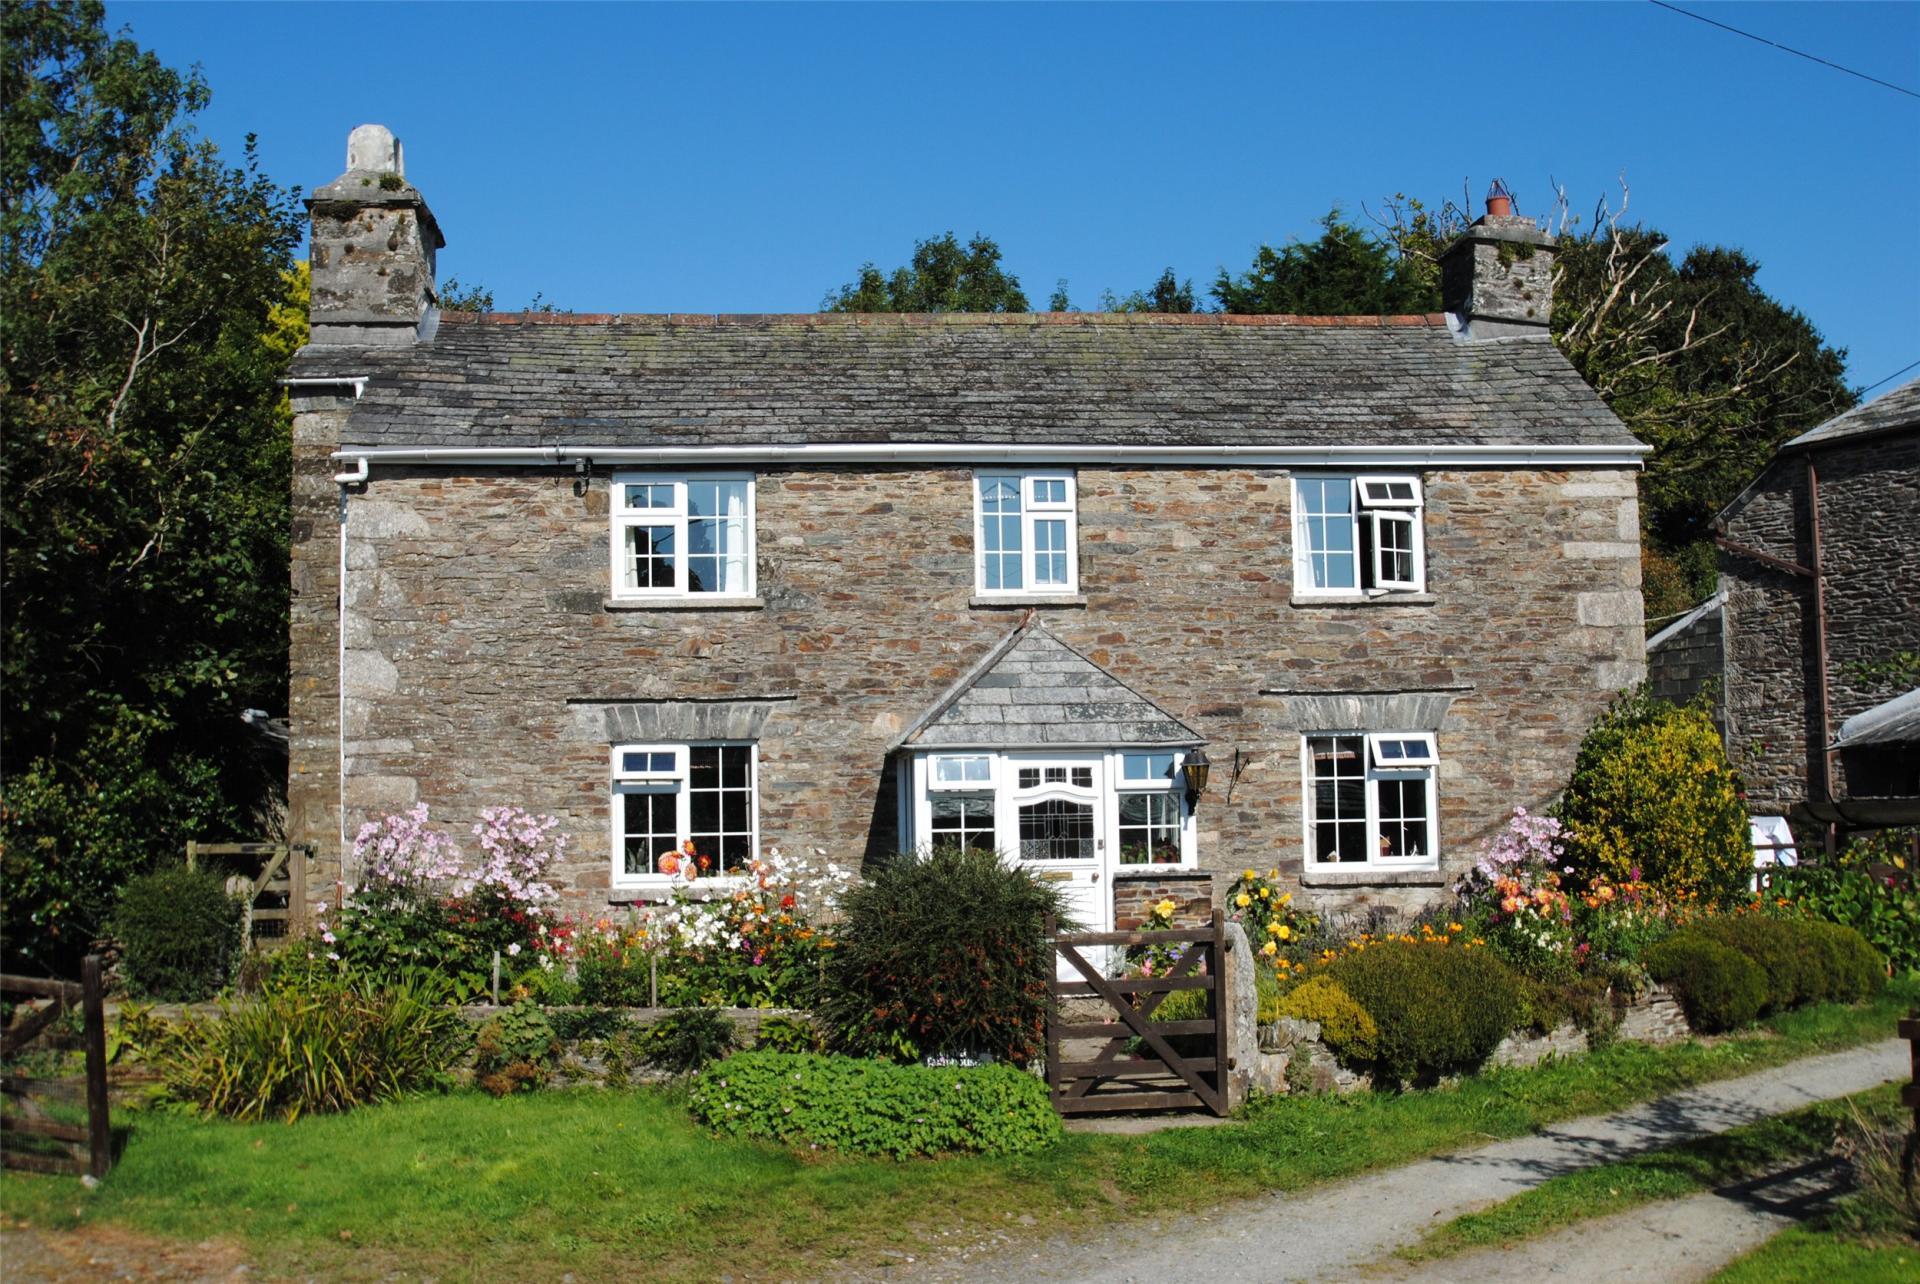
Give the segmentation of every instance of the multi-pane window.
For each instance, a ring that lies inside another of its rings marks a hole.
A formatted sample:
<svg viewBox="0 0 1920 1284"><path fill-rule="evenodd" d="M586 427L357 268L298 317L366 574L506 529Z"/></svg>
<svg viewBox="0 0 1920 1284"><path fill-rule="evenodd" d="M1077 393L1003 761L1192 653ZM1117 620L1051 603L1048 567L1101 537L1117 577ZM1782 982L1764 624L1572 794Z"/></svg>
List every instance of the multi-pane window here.
<svg viewBox="0 0 1920 1284"><path fill-rule="evenodd" d="M1077 546L1074 478L1068 473L982 472L976 476L977 535L976 586L982 594L1073 593L1077 583Z"/></svg>
<svg viewBox="0 0 1920 1284"><path fill-rule="evenodd" d="M978 795L950 794L935 795L930 804L930 827L934 847L953 846L991 851L997 849L995 806L994 795L988 793Z"/></svg>
<svg viewBox="0 0 1920 1284"><path fill-rule="evenodd" d="M665 476L646 474L615 474L611 502L614 597L636 598L706 595L749 596L753 593L753 486L751 477L740 475Z"/></svg>
<svg viewBox="0 0 1920 1284"><path fill-rule="evenodd" d="M1177 864L1181 861L1184 807L1175 783L1178 777L1176 756L1172 751L1122 753L1117 802L1117 824L1120 865Z"/></svg>
<svg viewBox="0 0 1920 1284"><path fill-rule="evenodd" d="M1425 587L1421 481L1411 476L1305 475L1294 478L1296 591L1307 594L1418 592Z"/></svg>
<svg viewBox="0 0 1920 1284"><path fill-rule="evenodd" d="M1310 861L1321 864L1433 864L1437 852L1434 827L1437 756L1431 733L1309 735L1305 740L1307 838Z"/></svg>
<svg viewBox="0 0 1920 1284"><path fill-rule="evenodd" d="M663 857L686 858L689 850L701 877L741 874L757 851L756 762L751 743L661 746L615 746L613 756L614 881L627 884L670 873L661 866Z"/></svg>

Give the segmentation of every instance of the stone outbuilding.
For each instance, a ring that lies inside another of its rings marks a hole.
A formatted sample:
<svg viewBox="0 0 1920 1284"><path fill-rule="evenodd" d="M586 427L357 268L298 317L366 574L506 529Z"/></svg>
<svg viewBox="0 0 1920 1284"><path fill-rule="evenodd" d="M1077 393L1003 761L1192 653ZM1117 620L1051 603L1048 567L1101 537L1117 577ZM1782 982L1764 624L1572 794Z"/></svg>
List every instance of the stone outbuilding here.
<svg viewBox="0 0 1920 1284"><path fill-rule="evenodd" d="M294 362L291 838L310 845L324 895L354 881L350 836L370 816L423 803L458 833L486 806L514 803L559 817L572 842L562 877L570 909L594 912L667 894L659 853L691 842L717 876L770 847L808 859L871 860L932 842L988 845L1074 887L1091 928L1134 916L1147 896L1204 907L1245 867L1269 868L1320 905L1417 904L1438 895L1515 806L1541 807L1560 790L1589 721L1645 670L1636 476L1645 451L1549 341L1552 239L1513 214L1483 218L1447 257L1448 312L1404 317L1030 315L455 315L435 307L440 227L384 134L361 130L347 171L313 198L313 339Z"/></svg>
<svg viewBox="0 0 1920 1284"><path fill-rule="evenodd" d="M1914 661L1920 654L1920 380L1915 380L1820 425L1783 445L1761 476L1715 520L1720 555L1727 741L1730 758L1746 781L1750 811L1786 816L1833 833L1920 823L1920 690L1915 690Z"/></svg>

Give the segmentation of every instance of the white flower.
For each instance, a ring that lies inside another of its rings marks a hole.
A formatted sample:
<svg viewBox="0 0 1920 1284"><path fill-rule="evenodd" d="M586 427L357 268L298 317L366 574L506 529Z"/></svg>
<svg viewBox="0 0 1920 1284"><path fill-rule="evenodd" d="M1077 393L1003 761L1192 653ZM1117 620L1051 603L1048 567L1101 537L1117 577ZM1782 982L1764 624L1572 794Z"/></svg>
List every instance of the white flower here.
<svg viewBox="0 0 1920 1284"><path fill-rule="evenodd" d="M510 957L518 955L521 951L521 945L517 942L508 945L507 952Z"/></svg>

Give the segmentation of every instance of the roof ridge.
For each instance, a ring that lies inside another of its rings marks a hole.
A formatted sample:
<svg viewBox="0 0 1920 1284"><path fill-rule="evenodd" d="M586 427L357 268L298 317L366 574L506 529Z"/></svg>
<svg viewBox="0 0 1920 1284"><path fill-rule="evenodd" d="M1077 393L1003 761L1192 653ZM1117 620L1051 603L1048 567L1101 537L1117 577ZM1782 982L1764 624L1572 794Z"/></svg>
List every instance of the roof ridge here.
<svg viewBox="0 0 1920 1284"><path fill-rule="evenodd" d="M696 327L791 325L931 327L1016 326L1111 326L1156 328L1181 326L1348 328L1445 328L1446 314L1330 315L1197 313L1190 314L1070 312L997 313L597 313L485 312L446 311L440 314L441 325L618 326L628 324L669 324Z"/></svg>

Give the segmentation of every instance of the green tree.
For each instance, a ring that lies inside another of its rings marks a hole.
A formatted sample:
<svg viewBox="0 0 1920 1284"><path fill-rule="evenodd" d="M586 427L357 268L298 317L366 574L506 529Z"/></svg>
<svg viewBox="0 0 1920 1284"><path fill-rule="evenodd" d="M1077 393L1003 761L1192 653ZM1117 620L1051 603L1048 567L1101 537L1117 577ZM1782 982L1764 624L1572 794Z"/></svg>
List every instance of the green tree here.
<svg viewBox="0 0 1920 1284"><path fill-rule="evenodd" d="M230 166L190 126L209 94L200 74L173 71L126 36L107 33L101 4L6 5L0 74L0 322L4 571L0 812L7 957L54 969L72 966L128 878L178 853L185 838L244 838L252 827L259 778L241 710L285 710L290 443L278 379L298 331L286 317L303 282L292 260L302 227L294 197L259 173L250 139L241 165Z"/></svg>
<svg viewBox="0 0 1920 1284"><path fill-rule="evenodd" d="M1198 311L1192 280L1179 280L1170 265L1146 291L1137 290L1121 298L1116 298L1110 291L1103 295L1102 309L1110 312L1139 313L1190 314Z"/></svg>
<svg viewBox="0 0 1920 1284"><path fill-rule="evenodd" d="M1439 309L1437 274L1419 269L1389 243L1346 221L1337 207L1320 221L1322 234L1311 242L1294 241L1279 250L1261 245L1248 272L1235 276L1222 267L1211 292L1228 314L1385 315L1431 312Z"/></svg>
<svg viewBox="0 0 1920 1284"><path fill-rule="evenodd" d="M822 303L822 311L921 313L968 312L1020 313L1032 310L1017 277L1001 268L1002 253L993 239L977 234L963 247L951 231L941 236L916 242L911 264L884 275L871 261L862 266L855 281L828 294Z"/></svg>

